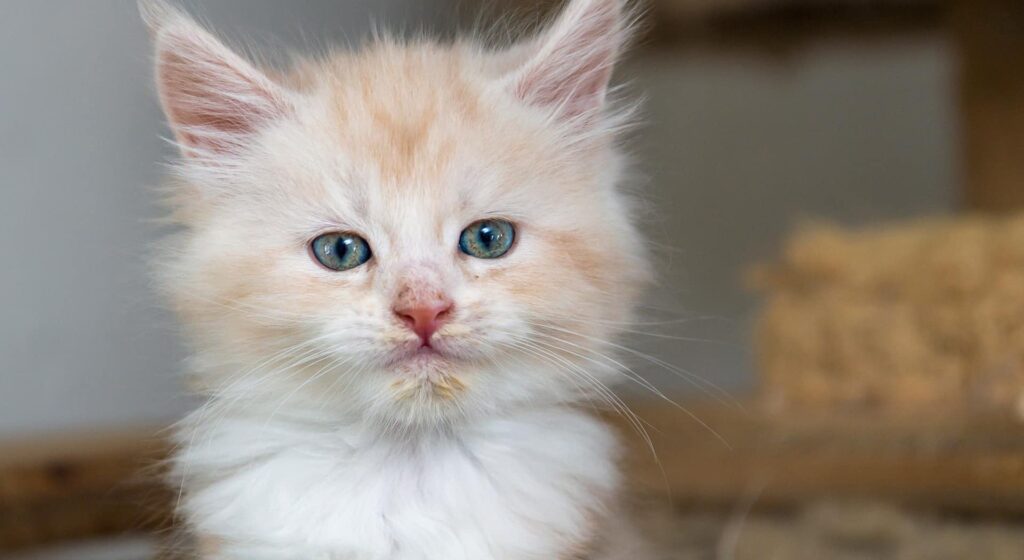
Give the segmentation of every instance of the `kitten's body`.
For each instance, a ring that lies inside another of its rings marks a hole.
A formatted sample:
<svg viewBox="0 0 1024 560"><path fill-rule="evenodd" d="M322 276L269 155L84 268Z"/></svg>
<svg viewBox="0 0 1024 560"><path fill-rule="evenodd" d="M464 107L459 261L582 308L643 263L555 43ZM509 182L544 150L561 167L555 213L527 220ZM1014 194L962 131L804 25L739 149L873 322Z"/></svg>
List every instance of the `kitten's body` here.
<svg viewBox="0 0 1024 560"><path fill-rule="evenodd" d="M471 43L448 45L379 41L357 53L341 53L297 64L294 70L271 78L228 50L184 15L149 3L144 12L156 38L160 95L184 155L171 199L175 218L184 226L161 262L164 284L195 343L191 385L209 401L180 425L175 474L181 485L180 509L189 528L206 542L202 556L215 559L432 560L642 558L626 519L617 515L619 483L615 437L576 404L609 397L604 386L622 376L610 342L628 320L648 266L619 186L621 165L613 140L619 120L604 107L610 69L626 32L619 0L575 0L559 20L538 38L505 51L489 51ZM352 232L372 246L372 258L353 269L328 270L313 259L309 241L326 232ZM460 245L460 231L480 219L502 219L515 226L515 244L500 258L472 258ZM427 335L411 318L432 308Z"/></svg>
<svg viewBox="0 0 1024 560"><path fill-rule="evenodd" d="M333 421L277 418L271 426L261 420L270 410L245 411L196 434L207 443L192 447L178 458L196 472L183 513L200 534L231 536L231 541L220 541L217 558L295 559L481 560L611 558L609 546L630 550L630 555L613 557L635 559L641 543L626 540L628 519L612 517L618 482L614 439L605 426L584 414L562 406L509 413L462 429L396 437L360 423L349 425Z"/></svg>

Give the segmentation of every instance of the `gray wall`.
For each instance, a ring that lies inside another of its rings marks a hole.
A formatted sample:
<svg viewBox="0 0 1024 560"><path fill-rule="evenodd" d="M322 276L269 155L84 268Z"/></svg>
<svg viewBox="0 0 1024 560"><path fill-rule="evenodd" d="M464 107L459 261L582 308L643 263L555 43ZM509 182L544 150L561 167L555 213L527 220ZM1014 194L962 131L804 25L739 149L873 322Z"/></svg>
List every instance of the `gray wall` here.
<svg viewBox="0 0 1024 560"><path fill-rule="evenodd" d="M786 231L812 218L856 226L909 217L947 213L957 206L959 172L954 87L954 61L947 44L937 36L868 44L841 42L817 44L784 59L705 52L660 52L635 58L624 72L646 96L647 125L639 134L635 152L649 181L652 212L648 224L663 270L661 286L652 295L656 320L686 321L663 326L652 325L646 330L702 340L681 342L639 335L634 343L673 364L735 391L753 384L749 320L757 302L742 286L742 275L751 263L775 255ZM643 372L660 387L688 385L680 376L648 363Z"/></svg>
<svg viewBox="0 0 1024 560"><path fill-rule="evenodd" d="M171 151L158 137L165 134L151 86L147 39L131 1L24 0L0 3L0 328L0 437L39 431L161 421L186 409L177 381L182 355L173 325L151 293L145 270L146 249L160 231L151 219L159 215L150 191ZM666 278L653 298L652 318L711 317L649 328L653 332L711 339L715 342L664 343L664 338L638 337L638 346L727 387L742 387L752 380L745 340L746 320L754 302L739 289L738 274L745 262L770 254L785 229L802 216L827 216L854 223L949 210L954 203L955 147L949 80L952 60L939 40L919 39L870 47L822 45L784 63L755 57L691 52L648 55L633 59L625 72L647 96L648 128L634 145L656 209L645 219L657 242ZM218 28L269 45L293 45L362 35L369 20L445 25L444 0L219 0L197 10ZM685 386L684 380L655 368L642 369L670 391Z"/></svg>

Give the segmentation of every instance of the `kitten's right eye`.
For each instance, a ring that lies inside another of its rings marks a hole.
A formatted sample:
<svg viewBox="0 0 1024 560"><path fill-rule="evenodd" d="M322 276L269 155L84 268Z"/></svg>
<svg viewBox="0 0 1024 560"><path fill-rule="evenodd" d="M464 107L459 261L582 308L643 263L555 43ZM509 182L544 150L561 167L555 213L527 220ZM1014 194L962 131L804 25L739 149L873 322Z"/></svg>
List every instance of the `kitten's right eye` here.
<svg viewBox="0 0 1024 560"><path fill-rule="evenodd" d="M373 256L367 241L356 234L343 232L333 232L318 236L311 242L311 250L314 257L319 263L330 270L341 271L352 269L365 263Z"/></svg>

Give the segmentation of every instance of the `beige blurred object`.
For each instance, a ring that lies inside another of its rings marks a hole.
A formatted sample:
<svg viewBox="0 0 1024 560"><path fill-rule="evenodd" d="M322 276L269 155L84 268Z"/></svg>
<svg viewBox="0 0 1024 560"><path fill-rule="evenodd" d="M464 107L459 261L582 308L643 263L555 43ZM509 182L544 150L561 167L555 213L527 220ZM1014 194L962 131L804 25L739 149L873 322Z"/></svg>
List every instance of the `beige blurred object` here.
<svg viewBox="0 0 1024 560"><path fill-rule="evenodd" d="M850 231L828 226L807 227L788 240L780 263L755 268L751 283L768 298L757 325L757 343L764 395L770 403L797 407L896 408L956 407L1012 410L1024 392L1024 214L1005 218L968 217Z"/></svg>
<svg viewBox="0 0 1024 560"><path fill-rule="evenodd" d="M987 519L967 519L906 509L875 502L823 501L788 510L711 510L682 508L678 511L658 511L650 507L643 509L637 517L652 537L666 552L658 559L691 560L711 558L741 560L954 560L974 559L995 560L1019 560L1024 549L1024 533L1019 525L1009 520Z"/></svg>

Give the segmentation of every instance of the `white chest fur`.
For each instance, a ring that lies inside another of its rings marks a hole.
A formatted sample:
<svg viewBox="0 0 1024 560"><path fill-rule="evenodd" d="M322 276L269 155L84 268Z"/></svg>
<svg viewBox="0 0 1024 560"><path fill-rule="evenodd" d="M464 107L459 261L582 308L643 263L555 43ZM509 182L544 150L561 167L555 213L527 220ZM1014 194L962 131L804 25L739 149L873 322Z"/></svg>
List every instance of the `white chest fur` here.
<svg viewBox="0 0 1024 560"><path fill-rule="evenodd" d="M591 417L571 408L554 408L491 419L447 433L420 434L414 437L387 436L356 426L326 428L292 420L278 420L272 423L239 416L197 422L181 431L183 447L176 460L185 482L182 509L193 529L220 541L218 559L428 560L551 559L586 542L618 483L615 440L607 428Z"/></svg>

